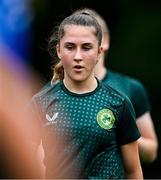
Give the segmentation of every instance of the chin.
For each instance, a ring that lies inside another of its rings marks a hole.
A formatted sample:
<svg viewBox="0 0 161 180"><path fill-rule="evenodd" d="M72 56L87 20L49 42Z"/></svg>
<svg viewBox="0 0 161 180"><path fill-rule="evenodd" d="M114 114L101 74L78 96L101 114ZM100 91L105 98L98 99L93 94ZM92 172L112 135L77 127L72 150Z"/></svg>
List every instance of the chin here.
<svg viewBox="0 0 161 180"><path fill-rule="evenodd" d="M73 79L73 82L78 83L84 82L84 79L79 79L81 78L77 79Z"/></svg>
<svg viewBox="0 0 161 180"><path fill-rule="evenodd" d="M80 83L85 81L87 79L83 77L76 77L72 78L73 83L74 82L76 82Z"/></svg>

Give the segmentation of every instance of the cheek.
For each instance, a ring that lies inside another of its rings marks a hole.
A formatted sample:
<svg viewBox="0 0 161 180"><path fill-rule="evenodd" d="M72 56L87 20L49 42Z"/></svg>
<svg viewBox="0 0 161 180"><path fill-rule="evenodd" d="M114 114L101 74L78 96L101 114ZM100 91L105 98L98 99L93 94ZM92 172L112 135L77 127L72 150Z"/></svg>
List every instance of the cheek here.
<svg viewBox="0 0 161 180"><path fill-rule="evenodd" d="M94 66L97 62L98 57L97 54L92 54L86 58L89 60L87 61L89 65L90 64L92 66Z"/></svg>
<svg viewBox="0 0 161 180"><path fill-rule="evenodd" d="M62 54L61 55L61 59L63 66L69 66L71 63L71 59L69 55L64 53Z"/></svg>

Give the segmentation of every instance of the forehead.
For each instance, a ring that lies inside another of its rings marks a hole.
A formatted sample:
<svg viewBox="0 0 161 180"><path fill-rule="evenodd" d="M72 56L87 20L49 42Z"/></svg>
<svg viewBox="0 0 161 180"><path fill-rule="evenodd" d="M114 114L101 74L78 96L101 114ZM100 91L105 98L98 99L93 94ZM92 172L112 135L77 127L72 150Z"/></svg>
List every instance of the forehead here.
<svg viewBox="0 0 161 180"><path fill-rule="evenodd" d="M98 42L95 32L95 28L93 26L89 26L73 25L66 25L64 29L64 35L61 40L67 42L73 42L82 40L81 41L86 43L88 42L89 43L96 43L97 40Z"/></svg>

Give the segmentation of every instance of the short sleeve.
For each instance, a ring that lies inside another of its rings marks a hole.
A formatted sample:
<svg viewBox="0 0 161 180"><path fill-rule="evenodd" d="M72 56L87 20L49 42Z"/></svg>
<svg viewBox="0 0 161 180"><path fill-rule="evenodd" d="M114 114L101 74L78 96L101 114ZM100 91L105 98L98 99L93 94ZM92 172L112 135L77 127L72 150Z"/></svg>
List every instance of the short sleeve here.
<svg viewBox="0 0 161 180"><path fill-rule="evenodd" d="M139 137L140 139L140 133L137 127L136 122L136 117L134 109L132 103L131 104L130 100L126 99L124 102L124 105L123 110L117 125L117 130L116 135L117 133L117 139L119 143L120 144L122 145L127 144L133 141L136 141Z"/></svg>
<svg viewBox="0 0 161 180"><path fill-rule="evenodd" d="M133 104L136 114L136 118L137 118L142 115L146 112L147 112L151 110L151 108L148 95L146 90L143 84L139 81L133 81L133 85L131 87L131 97L132 95L131 101Z"/></svg>

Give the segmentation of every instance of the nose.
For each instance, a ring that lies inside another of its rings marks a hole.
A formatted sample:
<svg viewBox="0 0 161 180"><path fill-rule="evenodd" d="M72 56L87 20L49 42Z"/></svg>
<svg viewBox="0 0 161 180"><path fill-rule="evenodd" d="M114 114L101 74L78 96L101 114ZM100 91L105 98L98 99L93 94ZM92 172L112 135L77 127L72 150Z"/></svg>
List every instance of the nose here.
<svg viewBox="0 0 161 180"><path fill-rule="evenodd" d="M77 63L78 62L82 61L82 56L80 50L81 49L77 49L75 54L74 59Z"/></svg>

